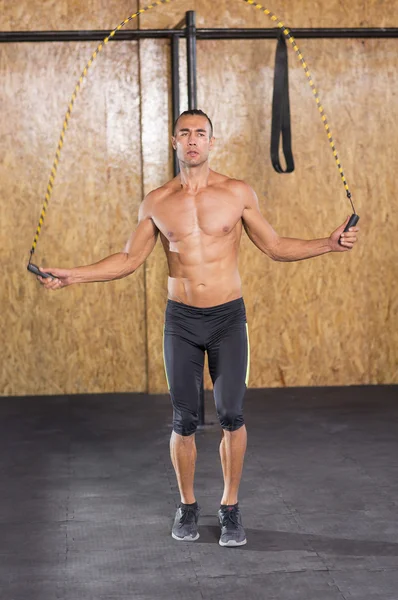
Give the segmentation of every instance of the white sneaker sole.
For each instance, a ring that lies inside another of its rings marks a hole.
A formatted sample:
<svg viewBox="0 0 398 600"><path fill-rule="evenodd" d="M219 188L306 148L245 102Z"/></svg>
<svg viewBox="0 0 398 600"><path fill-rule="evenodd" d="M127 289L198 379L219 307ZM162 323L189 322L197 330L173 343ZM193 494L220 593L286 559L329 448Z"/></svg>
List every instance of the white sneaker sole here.
<svg viewBox="0 0 398 600"><path fill-rule="evenodd" d="M174 539L178 541L184 541L191 542L196 541L200 536L198 532L195 537L190 536L180 537L176 536L172 531L172 534L171 534L173 538Z"/></svg>
<svg viewBox="0 0 398 600"><path fill-rule="evenodd" d="M247 543L247 539L244 540L240 542L238 542L234 540L230 540L227 542L222 542L220 538L219 543L219 545L225 547L236 547L245 545Z"/></svg>

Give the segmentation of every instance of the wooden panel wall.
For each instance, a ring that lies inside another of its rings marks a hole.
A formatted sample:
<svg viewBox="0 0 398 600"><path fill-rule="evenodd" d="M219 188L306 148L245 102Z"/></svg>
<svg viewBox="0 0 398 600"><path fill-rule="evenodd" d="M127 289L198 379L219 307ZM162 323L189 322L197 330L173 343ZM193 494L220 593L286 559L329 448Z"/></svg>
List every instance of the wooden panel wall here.
<svg viewBox="0 0 398 600"><path fill-rule="evenodd" d="M398 382L397 293L395 173L398 166L396 72L397 40L300 40L300 44L321 95L362 221L361 243L352 254L328 256L293 264L272 263L244 237L240 262L249 321L252 355L251 382L252 387ZM167 277L166 264L159 244L143 268L126 281L77 287L47 295L24 270L67 103L79 74L95 44L12 44L0 46L0 69L3 109L0 114L0 153L2 270L1 307L0 393L11 395L123 391L166 391L161 344ZM142 195L172 176L171 152L168 137L171 131L169 43L159 40L111 44L92 69L74 110L50 207L38 248L39 263L64 267L92 262L121 248L135 224ZM212 160L212 168L247 181L257 191L263 213L281 235L307 238L327 236L350 211L313 98L304 74L293 53L289 53L291 106L296 173L278 176L269 161L270 120L275 43L270 41L203 41L198 43L198 103L213 119L217 141ZM110 29L136 9L132 3L65 0L54 4L34 2L0 3L0 30ZM291 27L393 26L393 0L383 3L383 13L377 3L360 0L344 5L336 0L301 0L293 5L286 0L269 6ZM178 1L151 11L140 19L141 28L172 27L191 9L196 10L198 27L269 27L269 19L243 2L201 0L191 3ZM181 64L181 93L185 93L185 64Z"/></svg>
<svg viewBox="0 0 398 600"><path fill-rule="evenodd" d="M34 394L96 392L128 389L145 390L147 377L145 344L144 293L144 271L137 272L136 277L109 285L72 286L60 294L45 294L25 269L67 103L82 65L91 52L92 44L10 44L1 48L2 88L6 90L1 126L2 238L3 254L2 317L1 321L2 359L1 390L3 394ZM52 200L37 250L37 260L43 264L72 266L92 262L121 249L136 222L141 195L141 151L138 80L138 44L122 43L112 48L113 53L102 56L76 103L62 154Z"/></svg>
<svg viewBox="0 0 398 600"><path fill-rule="evenodd" d="M352 254L332 255L298 263L283 264L270 262L254 248L246 238L241 258L245 295L251 319L252 361L251 385L313 385L362 383L394 380L397 376L396 331L397 305L393 291L397 271L394 262L393 223L397 208L391 201L393 171L379 171L377 156L383 155L395 164L397 156L388 132L397 116L393 87L389 83L389 67L381 73L381 60L397 42L348 40L338 41L305 41L305 54L321 93L346 173L355 196L363 230L361 243ZM258 192L263 212L281 235L306 238L326 236L350 211L310 89L300 66L292 59L290 83L296 171L290 175L279 175L273 171L268 161L270 111L272 94L272 70L262 65L272 63L274 45L267 42L257 43L257 50L242 64L232 46L226 42L214 42L214 52L201 53L201 69L209 74L201 95L210 114L220 114L219 144L227 149L215 155L214 166L230 174L245 171L244 177ZM380 89L384 89L391 112L379 113ZM378 234L382 229L389 241L381 254L376 249ZM221 70L211 58L213 53L226 66ZM379 350L391 347L390 360ZM387 277L380 278L380 272L391 268ZM230 115L229 119L222 118L223 111Z"/></svg>

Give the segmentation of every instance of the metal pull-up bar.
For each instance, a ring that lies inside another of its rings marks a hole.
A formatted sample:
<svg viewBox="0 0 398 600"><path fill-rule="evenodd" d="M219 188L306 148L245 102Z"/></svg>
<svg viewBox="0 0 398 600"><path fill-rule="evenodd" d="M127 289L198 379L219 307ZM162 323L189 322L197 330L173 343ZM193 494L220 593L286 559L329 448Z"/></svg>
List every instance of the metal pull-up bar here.
<svg viewBox="0 0 398 600"><path fill-rule="evenodd" d="M0 43L41 42L68 42L101 41L109 34L109 30L61 30L59 31L28 31L0 32ZM296 39L328 38L398 38L398 28L289 28ZM275 39L278 28L200 28L195 30L196 39L224 40L235 39ZM187 37L187 26L186 28L164 29L120 30L110 41L114 42L123 41L136 41L142 39L148 39L182 37ZM195 11L189 11L186 15L195 15ZM185 22L187 25L188 17Z"/></svg>

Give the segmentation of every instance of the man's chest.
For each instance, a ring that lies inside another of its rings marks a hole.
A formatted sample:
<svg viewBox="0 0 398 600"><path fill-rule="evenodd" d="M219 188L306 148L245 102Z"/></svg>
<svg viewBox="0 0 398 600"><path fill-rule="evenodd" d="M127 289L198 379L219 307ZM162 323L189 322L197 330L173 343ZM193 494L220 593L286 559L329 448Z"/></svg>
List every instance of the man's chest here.
<svg viewBox="0 0 398 600"><path fill-rule="evenodd" d="M207 192L194 195L179 193L165 199L156 206L152 216L155 224L164 236L171 241L177 242L191 235L204 233L209 236L220 236L227 235L241 219L242 213L242 208L238 199L225 193L215 193Z"/></svg>

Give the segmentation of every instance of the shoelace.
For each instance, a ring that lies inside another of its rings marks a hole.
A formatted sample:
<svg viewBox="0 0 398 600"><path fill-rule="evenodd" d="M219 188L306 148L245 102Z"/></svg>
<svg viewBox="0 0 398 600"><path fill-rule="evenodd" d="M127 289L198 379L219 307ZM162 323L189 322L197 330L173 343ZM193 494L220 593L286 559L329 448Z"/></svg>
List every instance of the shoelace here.
<svg viewBox="0 0 398 600"><path fill-rule="evenodd" d="M182 513L182 514L179 521L180 526L183 526L189 518L191 522L194 520L195 516L195 509L191 508L184 508L186 509L181 509Z"/></svg>
<svg viewBox="0 0 398 600"><path fill-rule="evenodd" d="M237 519L238 518L238 514L237 510L228 510L224 512L223 511L222 524L223 527L227 527L231 524L237 529L240 525Z"/></svg>

